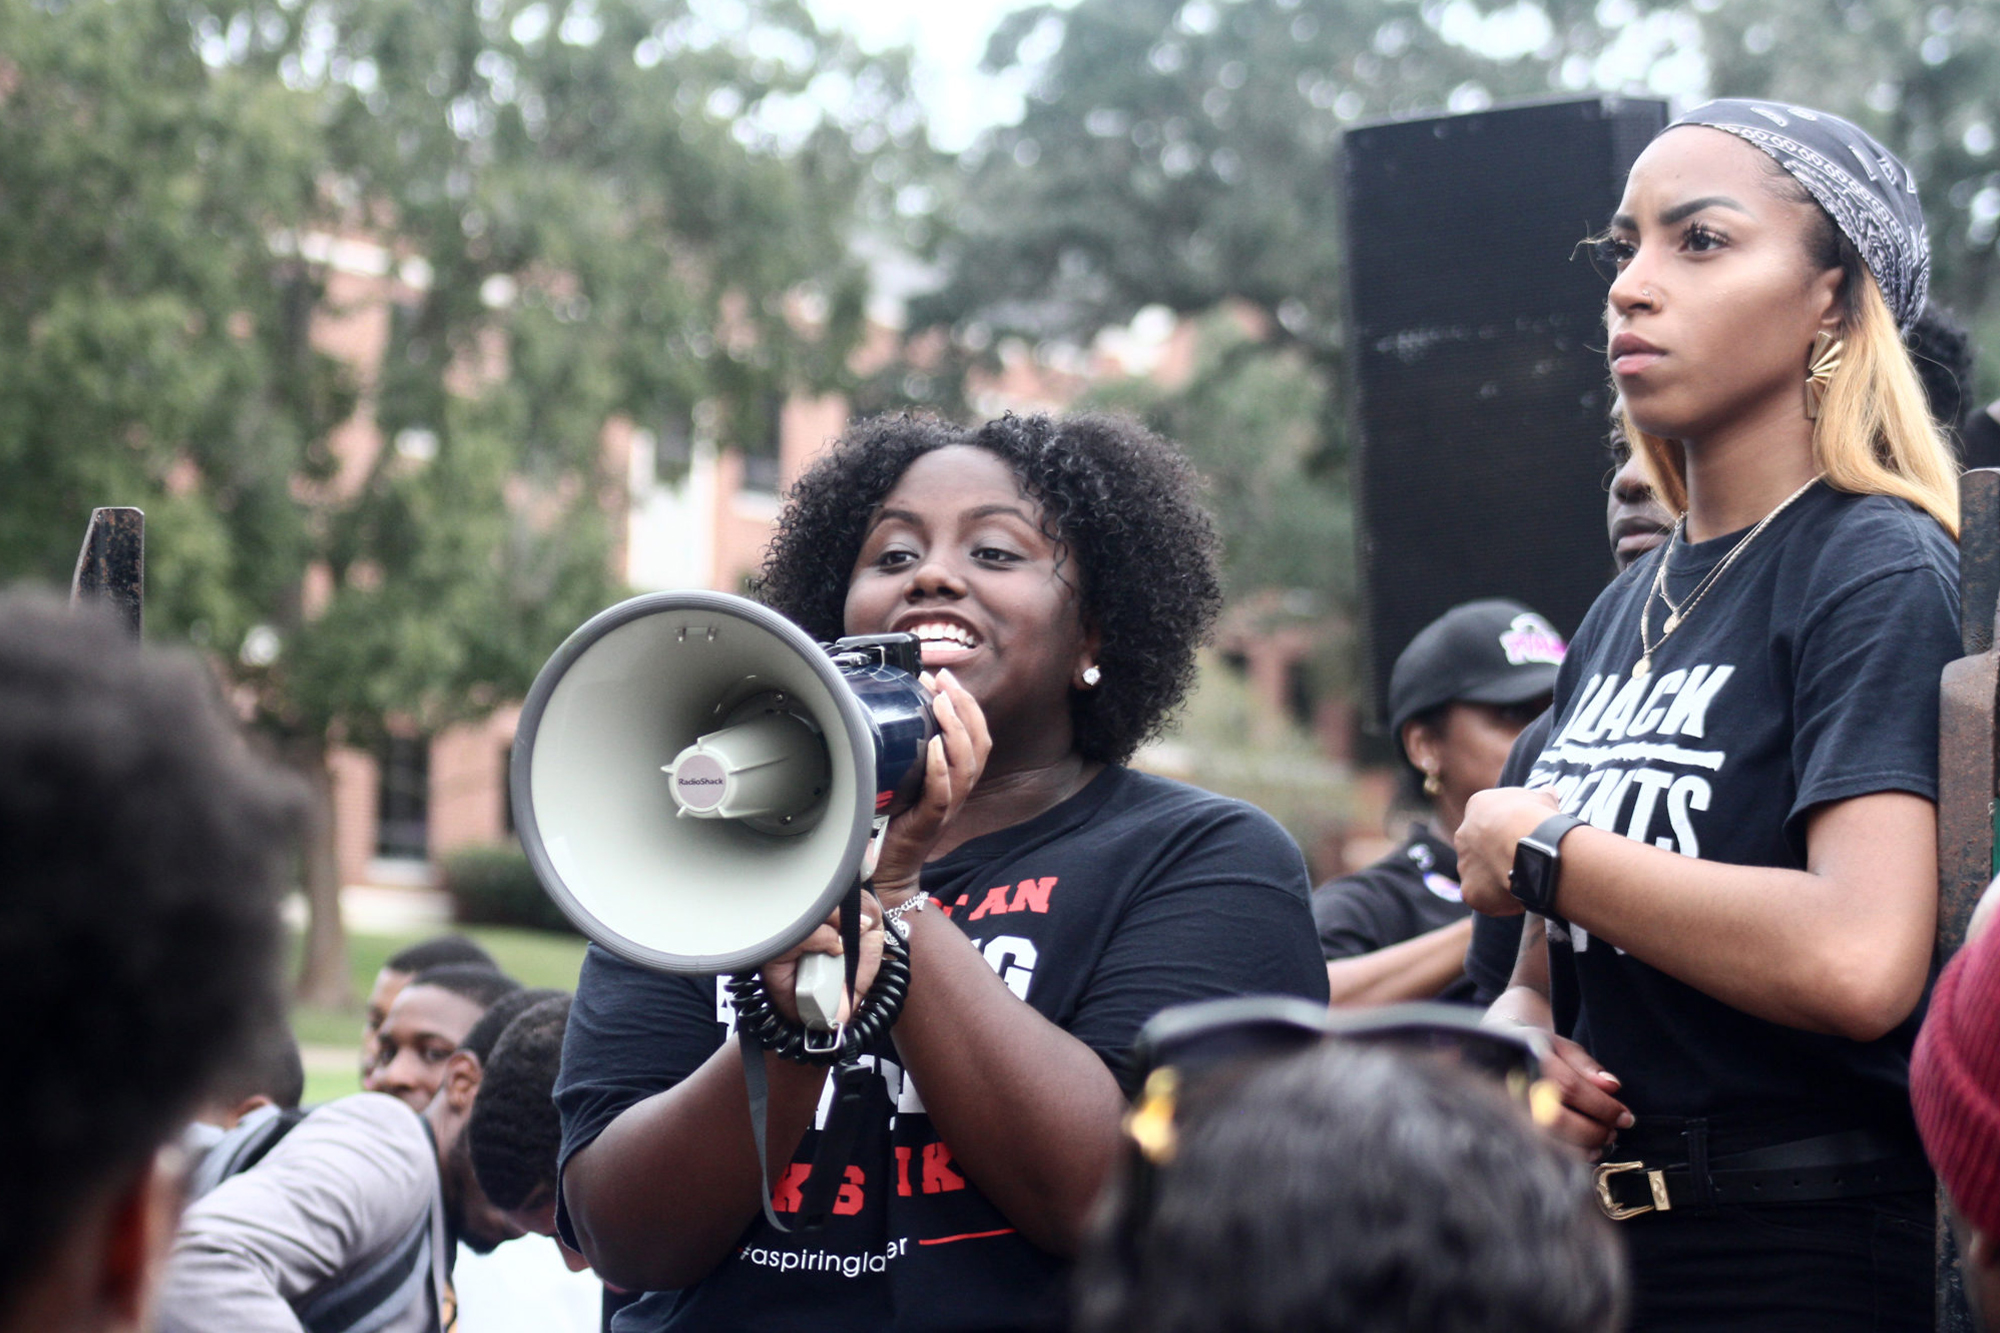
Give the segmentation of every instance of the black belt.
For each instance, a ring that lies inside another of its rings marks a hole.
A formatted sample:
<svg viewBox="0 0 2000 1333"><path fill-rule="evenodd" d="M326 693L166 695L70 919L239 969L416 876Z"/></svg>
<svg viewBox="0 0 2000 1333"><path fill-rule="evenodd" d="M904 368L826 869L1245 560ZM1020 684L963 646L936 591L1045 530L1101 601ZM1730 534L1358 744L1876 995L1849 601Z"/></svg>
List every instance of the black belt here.
<svg viewBox="0 0 2000 1333"><path fill-rule="evenodd" d="M1600 1206L1613 1221L1650 1213L1728 1205L1820 1201L1933 1188L1933 1175L1922 1152L1904 1138L1863 1130L1827 1134L1707 1159L1704 1138L1689 1136L1698 1160L1654 1165L1642 1160L1604 1162L1595 1167L1594 1180Z"/></svg>

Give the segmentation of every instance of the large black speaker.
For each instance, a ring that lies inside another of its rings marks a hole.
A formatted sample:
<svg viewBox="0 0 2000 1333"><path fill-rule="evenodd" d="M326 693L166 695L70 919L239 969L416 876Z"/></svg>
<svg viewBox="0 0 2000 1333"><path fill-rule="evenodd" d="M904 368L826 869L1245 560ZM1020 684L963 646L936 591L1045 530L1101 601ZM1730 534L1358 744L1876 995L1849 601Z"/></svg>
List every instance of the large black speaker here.
<svg viewBox="0 0 2000 1333"><path fill-rule="evenodd" d="M1380 717L1391 664L1417 631L1451 606L1474 598L1504 596L1527 603L1571 635L1613 570L1604 524L1610 389L1603 348L1604 281L1575 247L1610 218L1632 161L1667 121L1664 101L1592 98L1517 105L1465 115L1358 126L1346 134L1343 165L1362 592L1375 706Z"/></svg>

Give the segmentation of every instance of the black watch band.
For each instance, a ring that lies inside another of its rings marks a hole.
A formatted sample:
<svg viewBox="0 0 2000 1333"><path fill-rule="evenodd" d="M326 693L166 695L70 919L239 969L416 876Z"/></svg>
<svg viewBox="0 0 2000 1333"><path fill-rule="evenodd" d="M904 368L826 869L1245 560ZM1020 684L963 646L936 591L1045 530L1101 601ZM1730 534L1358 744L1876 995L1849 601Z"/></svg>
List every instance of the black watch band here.
<svg viewBox="0 0 2000 1333"><path fill-rule="evenodd" d="M1551 815L1518 842L1509 882L1510 893L1529 910L1545 916L1552 913L1558 885L1560 866L1559 844L1566 833L1586 822L1566 814L1557 813Z"/></svg>

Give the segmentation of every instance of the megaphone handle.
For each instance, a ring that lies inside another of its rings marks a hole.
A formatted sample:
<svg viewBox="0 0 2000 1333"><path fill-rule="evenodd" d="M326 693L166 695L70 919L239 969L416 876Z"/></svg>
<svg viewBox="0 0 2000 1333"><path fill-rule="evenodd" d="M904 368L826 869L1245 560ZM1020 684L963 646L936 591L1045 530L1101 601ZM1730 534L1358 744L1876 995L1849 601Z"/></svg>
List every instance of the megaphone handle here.
<svg viewBox="0 0 2000 1333"><path fill-rule="evenodd" d="M839 1012L846 981L846 970L843 957L824 953L807 953L798 958L795 985L795 998L800 1019L807 1028L819 1032L834 1032L839 1026Z"/></svg>

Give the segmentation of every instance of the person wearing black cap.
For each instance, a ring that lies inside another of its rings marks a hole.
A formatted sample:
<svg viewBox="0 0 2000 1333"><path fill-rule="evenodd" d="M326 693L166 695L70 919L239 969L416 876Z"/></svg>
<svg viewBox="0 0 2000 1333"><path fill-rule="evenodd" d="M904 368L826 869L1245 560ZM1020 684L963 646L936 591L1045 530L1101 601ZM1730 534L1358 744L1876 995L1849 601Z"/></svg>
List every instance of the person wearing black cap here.
<svg viewBox="0 0 2000 1333"><path fill-rule="evenodd" d="M1453 838L1470 795L1495 785L1515 739L1549 701L1564 643L1547 621L1519 603L1483 599L1457 606L1420 631L1397 659L1389 683L1390 728L1427 812L1393 854L1360 872L1331 881L1312 895L1334 1005L1376 1004L1430 998L1467 1001L1472 995L1463 966L1473 922L1459 891Z"/></svg>

